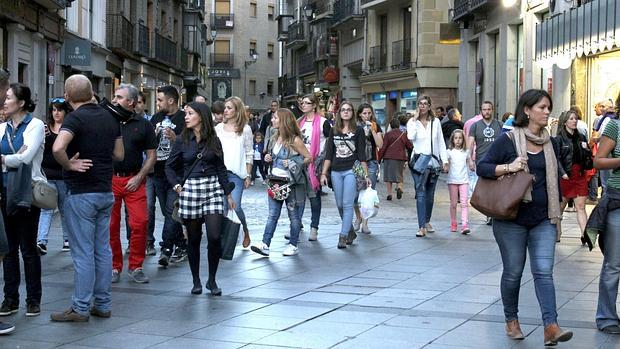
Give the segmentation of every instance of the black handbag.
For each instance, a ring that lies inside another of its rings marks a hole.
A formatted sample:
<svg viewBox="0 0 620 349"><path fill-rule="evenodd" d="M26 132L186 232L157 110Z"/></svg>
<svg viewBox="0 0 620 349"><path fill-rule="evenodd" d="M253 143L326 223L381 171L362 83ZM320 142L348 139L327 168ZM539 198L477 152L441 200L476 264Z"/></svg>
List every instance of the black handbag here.
<svg viewBox="0 0 620 349"><path fill-rule="evenodd" d="M222 225L221 241L222 253L220 258L226 260L232 260L233 258L239 234L240 227L240 223L234 221L235 218L238 221L234 210L229 210L228 215L224 217Z"/></svg>

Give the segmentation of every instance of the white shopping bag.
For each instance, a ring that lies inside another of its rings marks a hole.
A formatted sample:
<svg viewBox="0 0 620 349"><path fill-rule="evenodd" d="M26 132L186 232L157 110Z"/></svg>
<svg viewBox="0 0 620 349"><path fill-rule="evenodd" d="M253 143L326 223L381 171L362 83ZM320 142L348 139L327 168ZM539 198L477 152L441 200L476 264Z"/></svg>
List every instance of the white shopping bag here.
<svg viewBox="0 0 620 349"><path fill-rule="evenodd" d="M360 212L363 219L368 219L373 217L378 214L379 206L379 200L378 196L377 191L369 187L367 189L360 191L358 198L358 202L360 206Z"/></svg>

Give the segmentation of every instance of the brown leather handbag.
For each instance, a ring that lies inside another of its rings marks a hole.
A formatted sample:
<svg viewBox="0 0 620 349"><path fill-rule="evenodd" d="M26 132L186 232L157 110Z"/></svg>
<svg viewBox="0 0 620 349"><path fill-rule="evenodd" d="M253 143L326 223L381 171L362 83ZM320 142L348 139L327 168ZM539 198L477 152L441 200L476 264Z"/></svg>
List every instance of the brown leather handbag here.
<svg viewBox="0 0 620 349"><path fill-rule="evenodd" d="M481 213L491 218L505 220L514 220L517 216L521 201L533 180L534 176L524 170L519 172L507 174L494 179L479 177L470 201L471 205Z"/></svg>

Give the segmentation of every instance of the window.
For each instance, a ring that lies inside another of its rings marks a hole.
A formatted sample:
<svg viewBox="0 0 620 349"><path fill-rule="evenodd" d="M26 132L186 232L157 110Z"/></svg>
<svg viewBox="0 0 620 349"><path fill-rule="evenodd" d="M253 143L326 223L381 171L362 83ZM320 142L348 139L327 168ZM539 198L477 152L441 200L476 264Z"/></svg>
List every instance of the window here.
<svg viewBox="0 0 620 349"><path fill-rule="evenodd" d="M256 95L256 80L249 80L249 84L248 93L250 95Z"/></svg>
<svg viewBox="0 0 620 349"><path fill-rule="evenodd" d="M267 48L267 54L268 58L273 59L274 53L274 44L272 43L268 43Z"/></svg>
<svg viewBox="0 0 620 349"><path fill-rule="evenodd" d="M274 20L275 9L273 5L268 5L268 9L267 13L268 17L268 20Z"/></svg>
<svg viewBox="0 0 620 349"><path fill-rule="evenodd" d="M273 81L268 81L267 84L267 95L272 96L273 96L274 92L273 94L273 85L274 85Z"/></svg>
<svg viewBox="0 0 620 349"><path fill-rule="evenodd" d="M251 41L249 47L249 54L250 56L257 52L256 47L257 49L257 45L255 41Z"/></svg>
<svg viewBox="0 0 620 349"><path fill-rule="evenodd" d="M256 18L257 16L257 4L255 2L251 2L253 3L250 3L250 17Z"/></svg>

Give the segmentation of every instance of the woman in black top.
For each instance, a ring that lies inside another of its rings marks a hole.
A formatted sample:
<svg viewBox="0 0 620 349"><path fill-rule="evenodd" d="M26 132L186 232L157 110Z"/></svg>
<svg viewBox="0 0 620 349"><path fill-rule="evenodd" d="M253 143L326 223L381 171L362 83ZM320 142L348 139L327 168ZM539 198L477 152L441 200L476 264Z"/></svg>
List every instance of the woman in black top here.
<svg viewBox="0 0 620 349"><path fill-rule="evenodd" d="M62 251L69 251L69 246L67 234L67 229L64 211L64 202L67 191L62 172L62 167L55 159L52 153L52 147L57 137L65 117L71 110L70 106L61 96L50 100L48 115L45 126L46 130L45 145L42 163L41 165L44 172L50 185L56 187L58 194L58 210L60 215L63 234L63 244ZM42 209L41 210L38 228L37 245L40 254L44 256L47 252L48 234L51 226L54 210Z"/></svg>
<svg viewBox="0 0 620 349"><path fill-rule="evenodd" d="M524 336L518 321L518 305L522 274L524 269L527 252L530 260L530 267L543 320L545 345L552 345L572 339L572 332L561 330L557 323L557 309L553 273L556 238L556 226L560 218L560 197L557 155L559 151L556 141L551 139L546 128L552 107L551 97L545 90L528 90L520 98L517 104L513 130L498 137L476 167L478 176L494 179L500 176L525 170L529 171L535 178L524 196L519 208L517 216L514 220L493 219L493 233L501 254L503 265L500 288L506 323L506 333L511 339L522 340Z"/></svg>
<svg viewBox="0 0 620 349"><path fill-rule="evenodd" d="M222 291L217 285L215 278L221 255L221 231L224 209L223 196L227 197L229 207L234 209L236 205L231 195L233 185L229 185L227 170L224 164L222 146L214 131L211 113L208 106L204 103L190 102L185 108L185 128L180 136L176 139L165 169L167 179L179 195L179 216L183 219L188 235L188 257L194 285L191 291L192 295L203 293L199 275L200 257L200 245L202 234L202 226L205 222L207 229L208 249L209 278L206 287L214 295L221 295ZM182 171L184 177L188 178L184 184L179 183L179 178L176 174ZM197 156L201 156L199 162L192 168Z"/></svg>
<svg viewBox="0 0 620 349"><path fill-rule="evenodd" d="M325 149L325 158L320 179L322 185L327 186L327 178L328 172L331 168L331 179L337 206L342 220L342 224L337 247L344 248L352 243L357 236L352 228L353 212L354 201L357 196L357 180L353 168L357 159L363 168L363 174L367 186L371 187L371 182L368 176L368 172L366 152L366 138L363 128L357 125L357 120L352 103L344 100L335 118L335 123L326 142Z"/></svg>

